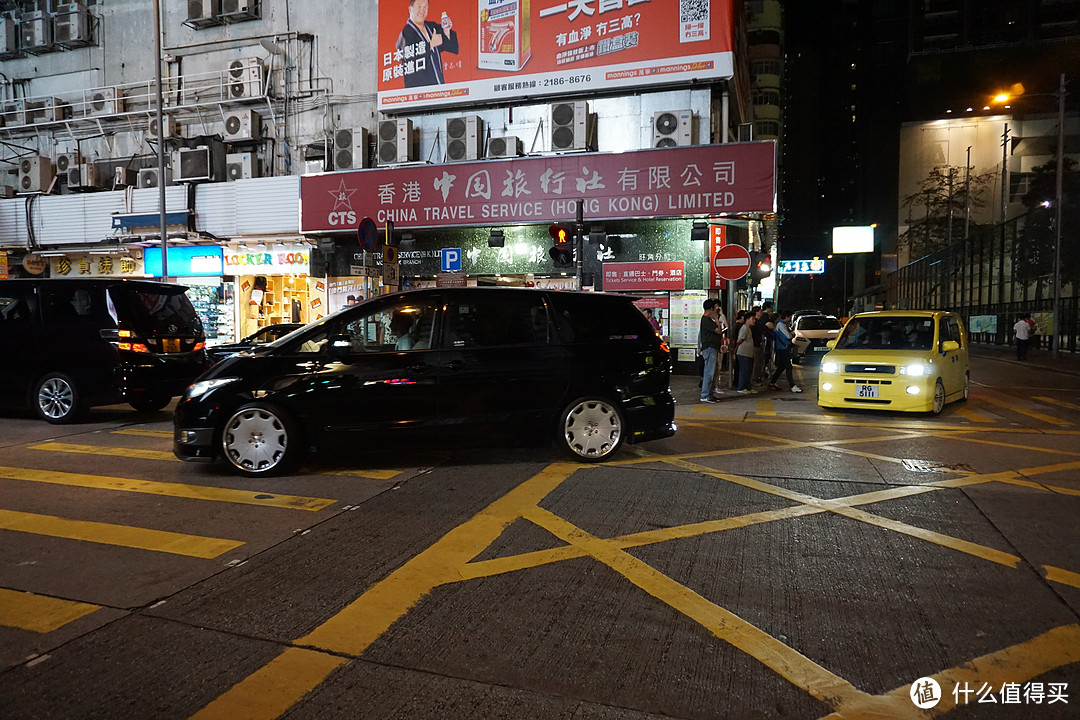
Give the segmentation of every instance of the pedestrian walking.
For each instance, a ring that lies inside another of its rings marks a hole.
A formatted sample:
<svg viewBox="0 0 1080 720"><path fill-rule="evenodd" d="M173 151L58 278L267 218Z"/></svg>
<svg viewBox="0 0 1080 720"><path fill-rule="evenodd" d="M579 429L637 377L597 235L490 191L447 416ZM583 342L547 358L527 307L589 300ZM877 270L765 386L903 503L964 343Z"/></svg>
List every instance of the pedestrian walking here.
<svg viewBox="0 0 1080 720"><path fill-rule="evenodd" d="M775 366L768 388L777 390L781 389L775 384L781 373L786 371L786 378L788 382L790 391L794 393L799 393L803 392L794 382L791 360L791 349L793 334L788 324L791 314L790 312L781 312L775 326Z"/></svg>
<svg viewBox="0 0 1080 720"><path fill-rule="evenodd" d="M751 384L755 354L755 348L753 342L753 327L756 321L755 313L747 313L736 343L736 355L739 366L738 371L739 385L737 391L741 394L757 393L757 390L752 389Z"/></svg>
<svg viewBox="0 0 1080 720"><path fill-rule="evenodd" d="M1017 359L1022 361L1027 359L1028 344L1030 339L1031 333L1030 325L1027 320L1031 316L1024 313L1014 325L1013 329Z"/></svg>

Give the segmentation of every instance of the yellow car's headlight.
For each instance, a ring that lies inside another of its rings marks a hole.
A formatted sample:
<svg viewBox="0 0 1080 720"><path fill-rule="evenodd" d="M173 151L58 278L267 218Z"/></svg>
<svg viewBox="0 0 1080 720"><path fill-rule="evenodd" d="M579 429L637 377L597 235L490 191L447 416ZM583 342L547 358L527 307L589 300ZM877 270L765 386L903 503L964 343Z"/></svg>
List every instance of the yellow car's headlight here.
<svg viewBox="0 0 1080 720"><path fill-rule="evenodd" d="M920 363L913 363L899 368L899 374L911 376L927 376L931 375L933 369L931 365Z"/></svg>
<svg viewBox="0 0 1080 720"><path fill-rule="evenodd" d="M820 373L832 374L839 372L839 364L835 362L823 362L820 367Z"/></svg>

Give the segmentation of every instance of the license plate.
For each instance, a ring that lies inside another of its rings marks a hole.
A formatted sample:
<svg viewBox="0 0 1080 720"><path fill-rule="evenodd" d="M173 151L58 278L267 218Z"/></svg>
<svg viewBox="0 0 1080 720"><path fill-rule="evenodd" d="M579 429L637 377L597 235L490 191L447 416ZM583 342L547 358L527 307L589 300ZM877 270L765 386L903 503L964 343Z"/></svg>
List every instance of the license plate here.
<svg viewBox="0 0 1080 720"><path fill-rule="evenodd" d="M176 353L180 352L180 339L163 339L162 341L164 353Z"/></svg>
<svg viewBox="0 0 1080 720"><path fill-rule="evenodd" d="M828 351L829 348L826 346L819 346L812 349L816 352L824 352Z"/></svg>
<svg viewBox="0 0 1080 720"><path fill-rule="evenodd" d="M878 398L878 385L862 384L856 384L856 396L859 398Z"/></svg>

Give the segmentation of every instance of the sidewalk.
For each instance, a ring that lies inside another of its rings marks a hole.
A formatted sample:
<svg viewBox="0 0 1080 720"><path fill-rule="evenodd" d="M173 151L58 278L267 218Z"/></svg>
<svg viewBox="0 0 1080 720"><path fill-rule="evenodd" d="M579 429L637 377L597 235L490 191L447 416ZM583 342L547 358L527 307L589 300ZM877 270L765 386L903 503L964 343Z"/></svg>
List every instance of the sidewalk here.
<svg viewBox="0 0 1080 720"><path fill-rule="evenodd" d="M1027 361L1016 360L1015 349L1010 345L997 345L974 343L968 348L971 356L1014 365L1025 368L1047 370L1076 376L1080 376L1080 355L1062 351L1057 359L1049 349L1030 349ZM786 380L780 379L781 390L769 390L758 386L759 394L740 395L733 389L726 389L722 395L716 396L719 403L739 399L774 399L778 397L815 397L813 378L816 379L816 367L797 365L793 367L796 381L803 390L803 395L788 392ZM701 377L697 375L676 374L671 377L671 391L680 405L699 404Z"/></svg>

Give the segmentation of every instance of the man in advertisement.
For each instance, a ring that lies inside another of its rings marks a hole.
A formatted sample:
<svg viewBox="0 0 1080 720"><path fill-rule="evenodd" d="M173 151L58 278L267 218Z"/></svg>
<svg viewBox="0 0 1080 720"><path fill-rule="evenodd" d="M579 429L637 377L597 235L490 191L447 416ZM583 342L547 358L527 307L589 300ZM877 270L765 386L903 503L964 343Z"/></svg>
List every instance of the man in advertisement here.
<svg viewBox="0 0 1080 720"><path fill-rule="evenodd" d="M441 23L430 22L426 20L430 0L409 0L409 17L396 42L396 49L403 56L412 60L411 72L406 71L403 77L405 88L444 84L443 69L441 55L443 51L457 54L459 50L457 33L452 29L452 21L446 13L442 14Z"/></svg>

